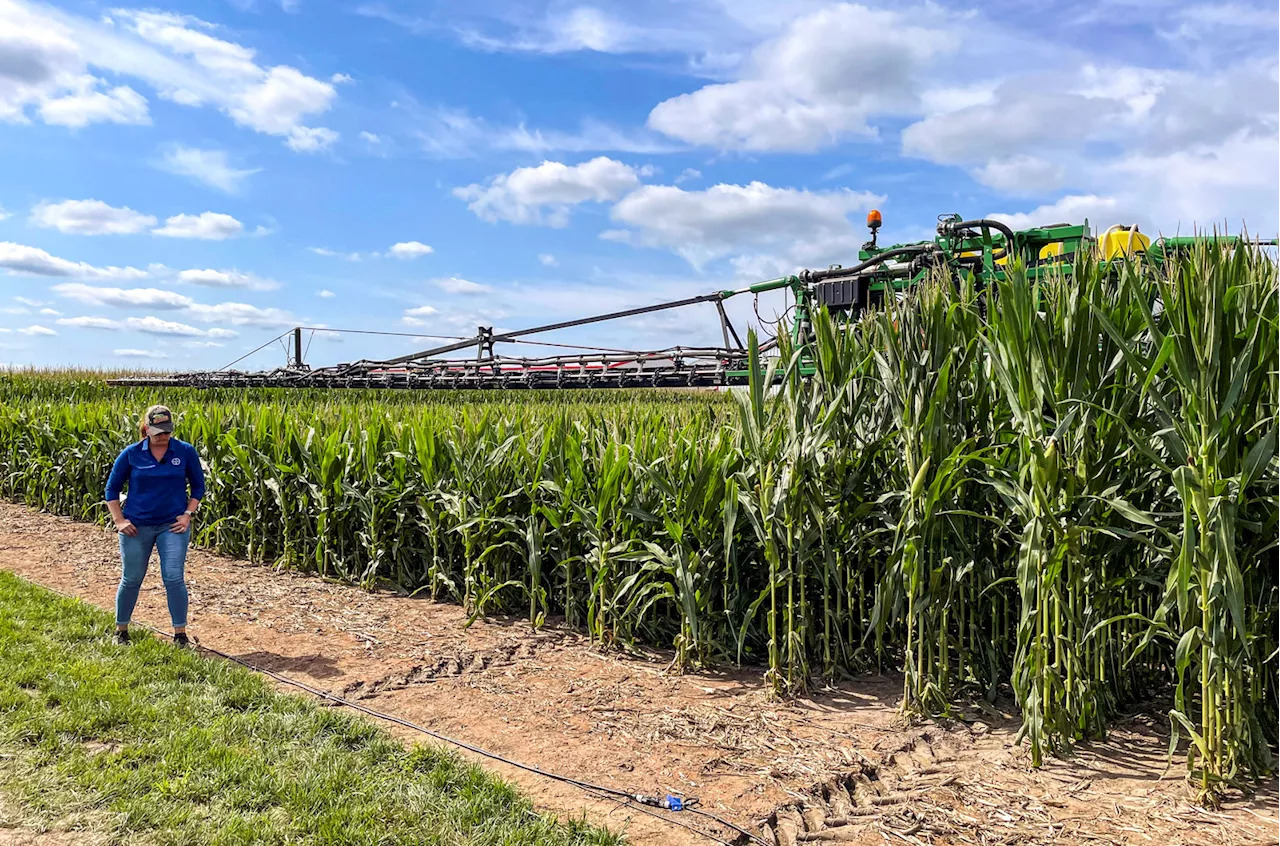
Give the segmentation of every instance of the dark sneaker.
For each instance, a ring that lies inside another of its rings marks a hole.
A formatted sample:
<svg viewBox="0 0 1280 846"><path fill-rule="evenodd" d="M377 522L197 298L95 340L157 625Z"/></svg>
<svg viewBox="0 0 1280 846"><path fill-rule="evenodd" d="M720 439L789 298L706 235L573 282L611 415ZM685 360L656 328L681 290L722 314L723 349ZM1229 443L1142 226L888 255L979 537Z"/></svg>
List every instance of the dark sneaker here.
<svg viewBox="0 0 1280 846"><path fill-rule="evenodd" d="M177 647L181 649L187 649L191 648L190 642L186 633L178 633L174 635L174 642Z"/></svg>
<svg viewBox="0 0 1280 846"><path fill-rule="evenodd" d="M128 630L116 630L115 641L118 644L126 645L130 643L130 636Z"/></svg>

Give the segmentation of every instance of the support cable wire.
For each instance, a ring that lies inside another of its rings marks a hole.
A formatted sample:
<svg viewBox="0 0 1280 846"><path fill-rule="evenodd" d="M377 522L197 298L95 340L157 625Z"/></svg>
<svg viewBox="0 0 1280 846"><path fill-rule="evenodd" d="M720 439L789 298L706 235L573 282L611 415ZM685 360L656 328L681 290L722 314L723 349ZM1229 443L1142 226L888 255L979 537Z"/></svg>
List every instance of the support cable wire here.
<svg viewBox="0 0 1280 846"><path fill-rule="evenodd" d="M656 812L639 800L640 794L596 784L545 770L537 766L519 762L461 740L456 739L396 716L382 712L276 672L253 664L241 658L201 644L192 643L198 650L212 654L282 683L302 690L322 699L384 721L399 725L492 760L579 788L600 798L607 798L671 824L687 829L726 846L734 846L746 842L753 842L765 846L773 846L758 836L714 813L687 806L678 813L698 815L737 833L735 840L726 840L682 821ZM143 628L160 637L172 640L173 636L145 623L134 621L129 625ZM84 602L81 598L43 585L39 586L71 601Z"/></svg>
<svg viewBox="0 0 1280 846"><path fill-rule="evenodd" d="M265 342L261 345L219 369L219 371L227 370L236 364L268 346L288 334L289 330Z"/></svg>

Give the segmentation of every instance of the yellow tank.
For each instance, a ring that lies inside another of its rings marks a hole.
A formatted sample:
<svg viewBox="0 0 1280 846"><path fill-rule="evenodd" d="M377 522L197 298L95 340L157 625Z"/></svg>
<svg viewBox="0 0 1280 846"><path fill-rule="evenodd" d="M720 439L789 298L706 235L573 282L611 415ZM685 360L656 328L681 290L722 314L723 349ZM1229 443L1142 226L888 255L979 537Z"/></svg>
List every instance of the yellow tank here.
<svg viewBox="0 0 1280 846"><path fill-rule="evenodd" d="M1063 256L1065 249L1063 242L1054 242L1044 246L1039 250L1038 257L1043 263L1050 259ZM1064 260L1059 257L1057 262L1050 263L1060 263Z"/></svg>
<svg viewBox="0 0 1280 846"><path fill-rule="evenodd" d="M965 258L981 257L984 252L980 251L968 251L960 253L960 257ZM994 264L1000 266L1007 265L1009 260L1007 255L1006 255L994 260Z"/></svg>
<svg viewBox="0 0 1280 846"><path fill-rule="evenodd" d="M1112 226L1101 235L1098 242L1098 248L1103 260L1108 261L1122 257L1131 257L1138 253L1145 252L1150 245L1150 238L1139 232L1135 224L1128 227L1118 224Z"/></svg>

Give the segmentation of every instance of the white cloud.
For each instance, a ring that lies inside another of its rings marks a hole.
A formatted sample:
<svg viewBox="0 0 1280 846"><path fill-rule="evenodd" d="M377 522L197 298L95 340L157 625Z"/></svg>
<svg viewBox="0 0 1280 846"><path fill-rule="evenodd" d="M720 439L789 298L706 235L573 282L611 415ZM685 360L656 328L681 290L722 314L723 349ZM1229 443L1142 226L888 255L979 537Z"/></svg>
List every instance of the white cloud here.
<svg viewBox="0 0 1280 846"><path fill-rule="evenodd" d="M124 324L118 321L102 317L86 316L60 318L54 322L59 325L80 329L95 329L111 331L119 331L124 328Z"/></svg>
<svg viewBox="0 0 1280 846"><path fill-rule="evenodd" d="M918 107L919 91L933 61L954 50L962 36L957 23L933 6L906 11L884 11L841 2L791 21L780 36L757 47L739 81L714 84L661 102L649 113L648 127L691 144L730 150L811 151L853 137L874 137L876 133L867 119L874 114L910 113Z"/></svg>
<svg viewBox="0 0 1280 846"><path fill-rule="evenodd" d="M199 215L181 214L169 217L163 227L152 230L153 234L168 237L201 239L206 240L222 240L240 235L243 231L243 226L240 221L229 215L211 212L204 212Z"/></svg>
<svg viewBox="0 0 1280 846"><path fill-rule="evenodd" d="M298 152L313 152L328 148L339 138L339 133L323 127L318 128L297 127L290 131L286 144L291 149Z"/></svg>
<svg viewBox="0 0 1280 846"><path fill-rule="evenodd" d="M238 123L264 133L286 137L288 146L295 150L312 151L326 146L338 137L336 132L322 127L313 128L302 125L300 121L310 115L319 114L328 110L335 94L332 84L309 77L289 66L278 66L271 69L240 93L237 99L225 107L232 118Z"/></svg>
<svg viewBox="0 0 1280 846"><path fill-rule="evenodd" d="M1069 195L1051 204L1042 205L1027 213L989 213L989 217L998 220L1015 229L1022 229L1062 222L1082 223L1085 218L1096 224L1099 220L1113 219L1119 212L1131 210L1122 209L1120 203L1113 197L1093 195Z"/></svg>
<svg viewBox="0 0 1280 846"><path fill-rule="evenodd" d="M269 328L282 328L297 325L298 319L287 311L275 307L262 308L248 304L229 302L212 305L193 303L187 307L186 313L198 322L213 323L227 323L239 326L251 326Z"/></svg>
<svg viewBox="0 0 1280 846"><path fill-rule="evenodd" d="M98 88L106 83L87 72L87 64L73 29L57 20L57 15L21 3L7 2L0 6L0 120L22 123L29 122L28 108L32 106L45 122L77 128L96 122L112 122L128 124L145 124L150 122L145 98L128 86L119 86L103 91Z"/></svg>
<svg viewBox="0 0 1280 846"><path fill-rule="evenodd" d="M52 286L52 290L60 296L90 305L102 306L173 309L183 309L195 304L192 299L172 291L153 288L143 288L125 289L113 287L99 287L78 283L63 283Z"/></svg>
<svg viewBox="0 0 1280 846"><path fill-rule="evenodd" d="M302 121L327 111L336 95L332 84L306 75L292 67L281 65L265 68L255 63L253 50L208 34L214 27L193 18L148 11L116 11L115 20L144 43L135 42L124 62L109 56L96 57L97 62L132 65L132 71L157 87L160 96L189 107L209 103L221 109L236 123L262 133L283 137L292 146L315 131Z"/></svg>
<svg viewBox="0 0 1280 846"><path fill-rule="evenodd" d="M662 1L615 3L606 9L599 4L521 4L505 7L476 4L458 5L449 26L468 47L490 51L554 54L582 51L607 53L688 54L691 70L729 63L751 32L744 22L743 7L759 7L754 3L722 4ZM436 21L393 10L382 4L371 3L356 7L357 14L379 18L417 33L436 33L441 28Z"/></svg>
<svg viewBox="0 0 1280 846"><path fill-rule="evenodd" d="M927 117L903 131L903 150L939 163L966 166L977 180L1004 193L1044 198L1062 190L1058 199L1030 211L1004 214L1021 225L1088 219L1098 229L1113 223L1137 223L1146 231L1174 232L1226 223L1236 232L1246 223L1252 231L1273 232L1280 224L1276 201L1280 180L1275 151L1280 135L1280 119L1273 104L1280 91L1273 62L1244 61L1207 74L1123 66L1086 66L1076 71L1015 78L994 87L991 101ZM1052 88L1058 92L1046 101L1042 91Z"/></svg>
<svg viewBox="0 0 1280 846"><path fill-rule="evenodd" d="M543 224L555 227L567 226L571 206L588 201L602 202L614 200L639 184L639 176L633 167L601 155L572 167L559 162L546 161L535 167L519 168L509 174L500 174L491 178L485 185L475 184L455 189L452 194L468 202L468 208L479 217L490 222L505 220L519 224Z"/></svg>
<svg viewBox="0 0 1280 846"><path fill-rule="evenodd" d="M139 232L156 223L156 217L143 214L126 207L117 208L95 199L82 200L68 200L56 203L43 202L34 207L29 220L35 225L46 228L54 228L63 233L87 235L120 234L131 234Z"/></svg>
<svg viewBox="0 0 1280 846"><path fill-rule="evenodd" d="M187 107L214 106L245 128L283 138L292 148L306 151L320 148L337 136L331 130L309 127L307 122L329 110L336 95L332 82L316 79L286 65L264 66L257 63L254 50L214 36L217 27L194 18L161 12L118 9L97 20L54 9L8 1L0 9L0 33L14 33L0 41L0 52L18 56L14 72L0 74L0 118L26 121L25 108L35 103L46 121L78 126L94 121L148 123L145 98L125 85L100 92L101 80L87 72L90 67L147 83L163 98Z"/></svg>
<svg viewBox="0 0 1280 846"><path fill-rule="evenodd" d="M168 357L167 353L157 350L148 350L132 348L113 349L113 354L120 357L135 358L164 359Z"/></svg>
<svg viewBox="0 0 1280 846"><path fill-rule="evenodd" d="M465 294L470 295L488 293L492 291L492 287L457 277L447 277L433 280L434 285L447 293L454 294Z"/></svg>
<svg viewBox="0 0 1280 846"><path fill-rule="evenodd" d="M1202 231L1215 225L1227 225L1232 232L1239 232L1244 225L1263 237L1274 237L1280 226L1276 198L1280 190L1280 163L1276 157L1277 139L1252 137L1247 131L1242 131L1213 145L1197 145L1187 149L1158 154L1132 153L1099 169L1099 181L1122 189L1116 194L1122 203L1151 220L1152 231L1187 234L1195 227ZM1106 223L1129 223L1114 218Z"/></svg>
<svg viewBox="0 0 1280 846"><path fill-rule="evenodd" d="M1128 112L1126 105L1116 99L1097 97L1062 89L1060 80L1048 74L1007 79L997 90L993 101L929 116L905 129L902 134L903 152L944 164L961 164L1013 157L1031 150L1073 145L1097 133L1114 131ZM1052 97L1045 97L1046 85L1056 89ZM1063 126L1071 126L1071 132L1063 132Z"/></svg>
<svg viewBox="0 0 1280 846"><path fill-rule="evenodd" d="M16 301L33 308L38 308L47 305L47 302L32 299L22 296L16 296L12 299Z"/></svg>
<svg viewBox="0 0 1280 846"><path fill-rule="evenodd" d="M74 93L44 101L39 108L40 114L45 123L80 128L92 123L109 122L124 124L147 125L151 123L146 99L128 86L118 86L107 91L95 90L102 81L86 74L81 79L79 90Z"/></svg>
<svg viewBox="0 0 1280 846"><path fill-rule="evenodd" d="M409 326L425 326L430 324L421 318L429 317L438 314L438 310L432 306L427 305L405 310L404 314L401 319L402 323Z"/></svg>
<svg viewBox="0 0 1280 846"><path fill-rule="evenodd" d="M487 151L516 152L543 155L553 152L580 153L607 151L644 154L675 152L683 147L649 132L639 133L621 130L597 120L585 119L577 132L530 129L522 123L514 126L496 126L463 110L438 108L422 111L406 109L414 112L413 118L418 125L415 135L425 153L436 158L470 158Z"/></svg>
<svg viewBox="0 0 1280 846"><path fill-rule="evenodd" d="M328 248L313 247L309 247L308 250L318 255L329 257L340 257L350 261L359 261L363 258L359 252L342 253Z"/></svg>
<svg viewBox="0 0 1280 846"><path fill-rule="evenodd" d="M123 280L145 278L149 274L145 271L130 267L97 267L84 262L76 262L56 257L41 249L10 242L0 242L0 268L16 274L71 278L118 279Z"/></svg>
<svg viewBox="0 0 1280 846"><path fill-rule="evenodd" d="M148 316L143 318L131 317L124 322L127 328L148 334L196 337L203 337L209 334L202 330L179 322L165 320L152 316Z"/></svg>
<svg viewBox="0 0 1280 846"><path fill-rule="evenodd" d="M5 211L4 207L0 205L0 221L12 216L11 213Z"/></svg>
<svg viewBox="0 0 1280 846"><path fill-rule="evenodd" d="M558 265L558 261L554 255L550 254L539 254L538 259L541 264L548 267L554 267Z"/></svg>
<svg viewBox="0 0 1280 846"><path fill-rule="evenodd" d="M370 144L377 145L383 140L376 134L366 131L359 132L359 137Z"/></svg>
<svg viewBox="0 0 1280 846"><path fill-rule="evenodd" d="M60 317L62 313L54 309L50 308L42 308L39 312L41 315L57 317Z"/></svg>
<svg viewBox="0 0 1280 846"><path fill-rule="evenodd" d="M321 298L332 298L336 296L332 291L325 289L320 289L316 295Z"/></svg>
<svg viewBox="0 0 1280 846"><path fill-rule="evenodd" d="M411 259L430 254L434 251L432 247L417 241L395 243L389 250L389 254L401 259Z"/></svg>
<svg viewBox="0 0 1280 846"><path fill-rule="evenodd" d="M197 181L228 193L235 193L246 178L261 171L261 169L241 169L233 167L230 163L228 154L221 150L209 150L180 146L176 146L166 151L159 165L161 169L180 175L189 177Z"/></svg>
<svg viewBox="0 0 1280 846"><path fill-rule="evenodd" d="M270 328L297 325L297 318L287 311L273 307L263 308L244 303L228 302L213 304L198 303L191 298L174 292L151 288L129 289L95 287L79 283L65 283L53 286L52 290L60 296L90 305L126 308L149 308L179 311L198 322L205 323L257 326ZM143 329L169 323L155 318L146 318L147 324L130 323L140 319L131 318L124 323L125 327ZM233 330L214 328L204 333L207 337L216 338L235 337ZM109 328L104 325L96 328Z"/></svg>
<svg viewBox="0 0 1280 846"><path fill-rule="evenodd" d="M1003 193L1014 195L1026 194L1035 195L1051 191L1059 187L1067 176L1064 166L1035 157L1026 155L1015 155L1002 159L994 159L972 172L973 177L980 182Z"/></svg>
<svg viewBox="0 0 1280 846"><path fill-rule="evenodd" d="M845 190L822 192L773 187L757 181L746 185L720 184L701 191L687 191L674 186L643 186L619 201L610 212L613 220L632 229L612 231L601 237L674 250L697 268L713 260L736 254L738 262L763 252L779 251L783 262L811 266L827 260L844 261L855 255L863 237L847 216L881 202L885 198L868 193Z"/></svg>
<svg viewBox="0 0 1280 846"><path fill-rule="evenodd" d="M182 271L178 274L178 280L182 282L216 288L240 288L256 290L271 290L279 287L279 283L272 280L259 277L251 273L243 273L236 271L221 271L213 269L190 269Z"/></svg>
<svg viewBox="0 0 1280 846"><path fill-rule="evenodd" d="M55 336L58 334L56 331L40 325L32 325L15 331L31 336Z"/></svg>

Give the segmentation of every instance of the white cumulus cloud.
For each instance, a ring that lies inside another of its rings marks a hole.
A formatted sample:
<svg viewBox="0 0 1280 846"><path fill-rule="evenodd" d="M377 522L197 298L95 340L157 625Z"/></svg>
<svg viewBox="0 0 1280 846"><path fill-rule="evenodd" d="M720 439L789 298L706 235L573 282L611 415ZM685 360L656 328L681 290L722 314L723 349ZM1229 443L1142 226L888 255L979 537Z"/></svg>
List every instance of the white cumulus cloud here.
<svg viewBox="0 0 1280 846"><path fill-rule="evenodd" d="M172 291L153 288L140 288L126 289L115 287L100 287L77 283L61 283L51 287L54 292L65 298L90 305L102 306L173 309L182 309L193 305L194 301L190 298Z"/></svg>
<svg viewBox="0 0 1280 846"><path fill-rule="evenodd" d="M882 202L884 198L870 193L845 190L822 192L774 187L758 181L745 185L721 184L700 191L687 191L675 186L643 186L620 200L611 211L612 220L631 228L611 231L605 237L674 251L697 267L720 258L735 256L739 262L758 255L777 255L784 265L816 266L833 261L847 263L865 238L848 216Z"/></svg>
<svg viewBox="0 0 1280 846"><path fill-rule="evenodd" d="M56 336L58 332L41 325L32 325L27 327L18 329L17 332L31 336Z"/></svg>
<svg viewBox="0 0 1280 846"><path fill-rule="evenodd" d="M182 271L178 274L178 280L182 282L216 288L241 288L255 290L272 290L279 287L279 283L272 280L259 277L251 273L244 273L237 271L221 271L213 269L190 269Z"/></svg>
<svg viewBox="0 0 1280 846"><path fill-rule="evenodd" d="M155 216L143 214L126 207L117 208L95 199L81 200L67 200L59 202L42 202L32 209L30 219L33 224L45 228L52 228L67 234L96 235L111 234L131 234L139 232L156 223Z"/></svg>
<svg viewBox="0 0 1280 846"><path fill-rule="evenodd" d="M210 305L194 303L186 307L186 312L191 318L203 323L227 323L239 326L250 326L266 328L282 328L296 325L300 322L288 311L273 307L259 307L243 303L227 302Z"/></svg>
<svg viewBox="0 0 1280 846"><path fill-rule="evenodd" d="M16 274L56 277L129 280L148 277L148 272L132 267L99 267L54 256L42 249L10 242L0 242L0 268Z"/></svg>
<svg viewBox="0 0 1280 846"><path fill-rule="evenodd" d="M40 105L39 112L45 123L80 128L92 123L107 122L125 124L146 125L151 123L146 99L128 86L118 86L105 91L97 90L102 81L86 74L81 77L77 91L57 98L46 100Z"/></svg>
<svg viewBox="0 0 1280 846"><path fill-rule="evenodd" d="M104 81L88 72L89 65L74 27L66 24L60 15L49 10L19 2L0 3L0 120L21 123L29 123L33 114L38 114L46 123L78 128L97 122L113 122L127 124L145 124L150 122L146 99L126 84L109 88Z"/></svg>
<svg viewBox="0 0 1280 846"><path fill-rule="evenodd" d="M438 314L438 309L429 305L426 305L405 310L401 320L404 325L419 327L429 325L429 321L422 319Z"/></svg>
<svg viewBox="0 0 1280 846"><path fill-rule="evenodd" d="M571 206L590 201L603 202L614 200L639 184L640 178L635 168L607 157L601 156L574 166L547 160L538 166L518 168L510 173L494 176L486 184L473 184L455 189L452 194L467 202L469 210L490 223L503 220L519 224L543 224L555 227L567 226Z"/></svg>
<svg viewBox="0 0 1280 846"><path fill-rule="evenodd" d="M855 4L837 3L792 20L778 37L757 46L737 81L713 84L659 103L649 114L648 127L688 143L728 150L811 151L851 138L876 136L868 118L877 114L910 114L915 108L932 62L954 50L961 36L958 25L935 7L907 10L878 10Z"/></svg>
<svg viewBox="0 0 1280 846"><path fill-rule="evenodd" d="M90 70L102 71L150 86L161 98L186 107L210 106L219 110L240 126L283 139L289 147L306 153L330 145L338 134L310 123L330 109L337 95L333 82L312 77L288 65L260 64L253 49L220 37L220 28L196 18L159 11L118 9L98 19L14 0L0 4L0 54L15 57L0 63L0 119L27 121L27 109L34 104L45 121L76 127L92 122L149 123L146 99L129 85L108 86Z"/></svg>
<svg viewBox="0 0 1280 846"><path fill-rule="evenodd" d="M242 223L230 215L211 212L205 212L198 215L180 214L167 218L164 226L153 230L153 234L168 237L200 239L205 240L222 240L240 235L243 231Z"/></svg>
<svg viewBox="0 0 1280 846"><path fill-rule="evenodd" d="M153 316L141 317L130 317L125 322L125 326L130 329L148 334L195 337L205 337L208 333L195 327L175 321L164 320Z"/></svg>
<svg viewBox="0 0 1280 846"><path fill-rule="evenodd" d="M417 241L395 243L389 250L389 254L397 258L404 259L411 259L430 254L434 251L432 247Z"/></svg>

